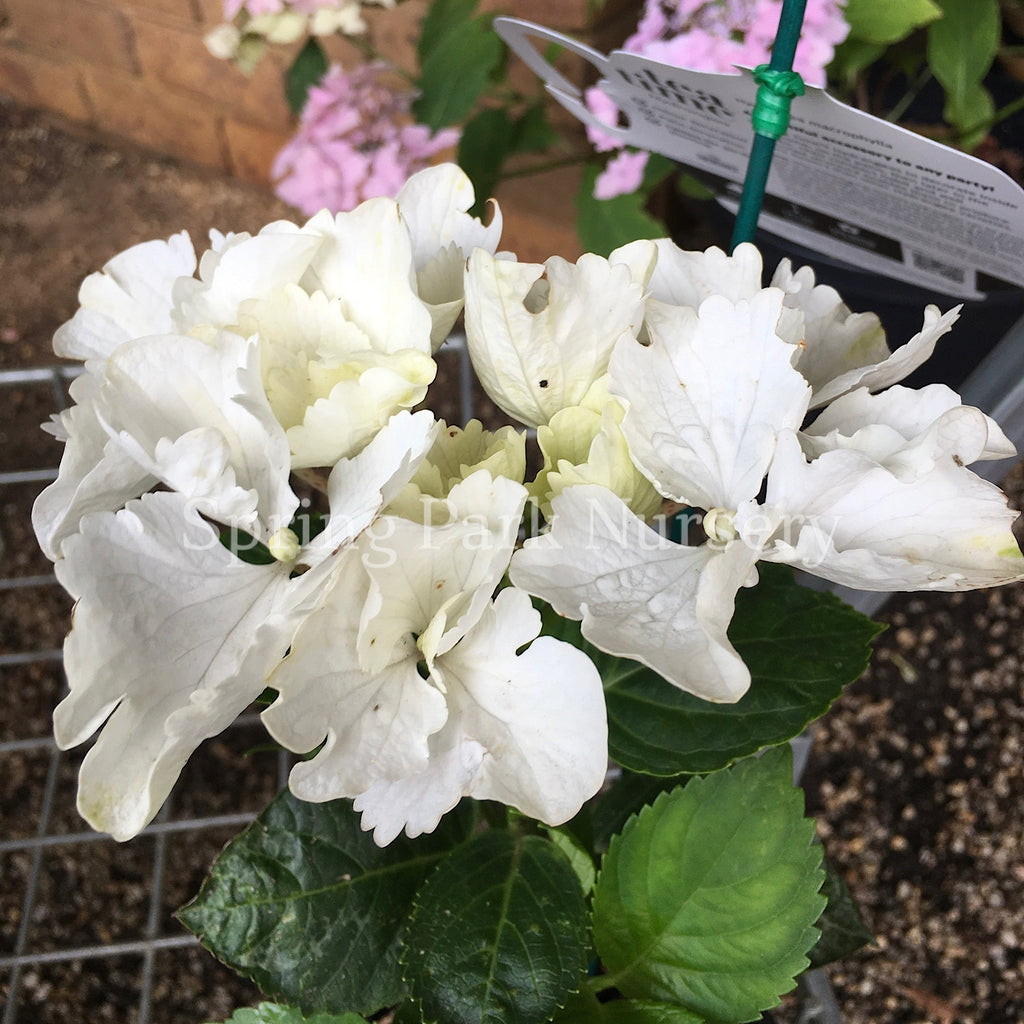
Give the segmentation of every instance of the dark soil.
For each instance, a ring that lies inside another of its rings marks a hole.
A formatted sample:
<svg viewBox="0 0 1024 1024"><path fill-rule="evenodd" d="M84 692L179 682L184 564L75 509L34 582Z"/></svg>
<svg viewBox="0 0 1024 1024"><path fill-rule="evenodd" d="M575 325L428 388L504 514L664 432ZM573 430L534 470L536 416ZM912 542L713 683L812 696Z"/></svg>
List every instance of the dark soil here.
<svg viewBox="0 0 1024 1024"><path fill-rule="evenodd" d="M879 945L830 970L848 1024L1008 1024L1024 1020L1024 640L1021 635L1024 587L989 593L900 597L891 603L873 667L816 728L816 744L807 778L808 804L831 859L860 901ZM79 280L130 244L188 229L199 246L210 228L252 230L290 211L268 194L109 140L69 135L51 120L0 102L0 369L52 364L51 332L74 312ZM125 846L88 836L74 809L74 774L81 755L73 751L57 763L54 807L45 831L63 840L42 850L26 954L185 935L171 911L195 892L212 858L236 828L196 827L158 840L150 835ZM152 967L150 1020L163 1024L190 1024L229 1017L233 1007L253 1003L258 993L195 947L161 949L148 968L139 952L33 963L21 969L17 1022L114 1021L127 1024L140 1020L139 994ZM4 665L0 743L19 742L0 751L0 842L37 835L50 765L49 715L64 686L58 663ZM260 809L279 784L274 755L243 756L261 734L244 724L201 749L188 767L166 813L166 822ZM69 601L51 584L0 592L0 655L56 649L68 624ZM49 384L0 392L0 471L54 466L60 448L36 428L55 406ZM28 513L38 483L0 487L0 578L49 572L31 537ZM32 861L32 850L0 849L0 992L9 982ZM156 892L153 864L162 857L167 878ZM448 400L453 418L458 408L453 390ZM1021 474L1011 482L1019 497Z"/></svg>

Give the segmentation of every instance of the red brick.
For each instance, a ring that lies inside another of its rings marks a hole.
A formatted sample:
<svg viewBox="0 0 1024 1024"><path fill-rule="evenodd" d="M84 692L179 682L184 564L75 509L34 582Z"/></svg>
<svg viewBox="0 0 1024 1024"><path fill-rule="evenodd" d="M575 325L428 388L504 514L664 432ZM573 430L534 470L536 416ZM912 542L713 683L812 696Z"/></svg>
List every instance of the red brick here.
<svg viewBox="0 0 1024 1024"><path fill-rule="evenodd" d="M0 46L0 92L28 105L59 113L72 120L86 123L92 120L80 77L74 67L10 46Z"/></svg>
<svg viewBox="0 0 1024 1024"><path fill-rule="evenodd" d="M246 121L281 130L289 127L291 115L283 94L283 70L277 53L269 53L249 77L230 62L216 58L207 51L203 41L204 29L178 29L136 15L132 20L143 77L157 79L172 86L178 91L193 93L197 103L212 103L219 109L232 112Z"/></svg>
<svg viewBox="0 0 1024 1024"><path fill-rule="evenodd" d="M161 85L100 68L88 68L84 75L86 89L95 114L97 127L124 136L153 149L209 166L226 168L227 164L220 115L208 105L197 103L194 96L181 94Z"/></svg>
<svg viewBox="0 0 1024 1024"><path fill-rule="evenodd" d="M27 48L70 64L74 58L86 64L93 64L133 71L137 70L133 43L127 22L120 11L84 0L5 0L10 18L8 29L9 38L23 44Z"/></svg>
<svg viewBox="0 0 1024 1024"><path fill-rule="evenodd" d="M193 0L198 11L200 21L206 26L212 26L223 22L223 0Z"/></svg>
<svg viewBox="0 0 1024 1024"><path fill-rule="evenodd" d="M251 183L266 186L271 182L270 169L275 157L291 136L289 132L276 131L228 118L225 124L225 132L230 158L230 170L236 177Z"/></svg>
<svg viewBox="0 0 1024 1024"><path fill-rule="evenodd" d="M158 17L171 24L192 25L199 25L202 20L200 8L193 0L103 0L106 4L119 8L129 17L137 13Z"/></svg>

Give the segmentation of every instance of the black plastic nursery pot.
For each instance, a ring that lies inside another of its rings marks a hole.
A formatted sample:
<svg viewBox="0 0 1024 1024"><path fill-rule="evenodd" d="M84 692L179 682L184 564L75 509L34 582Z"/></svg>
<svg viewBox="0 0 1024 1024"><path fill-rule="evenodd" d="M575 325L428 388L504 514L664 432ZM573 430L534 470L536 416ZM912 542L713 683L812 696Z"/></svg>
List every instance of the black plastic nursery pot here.
<svg viewBox="0 0 1024 1024"><path fill-rule="evenodd" d="M990 292L983 300L964 300L861 269L792 243L767 232L759 231L756 242L763 255L766 279L783 258L789 257L795 266L808 265L814 269L817 281L835 288L853 312L875 312L886 331L889 347L894 349L905 343L921 329L925 305L933 304L943 312L957 305L962 305L959 319L949 334L940 340L932 357L902 383L918 388L930 383L943 383L957 389L1024 313L1024 290L1016 288Z"/></svg>
<svg viewBox="0 0 1024 1024"><path fill-rule="evenodd" d="M944 383L956 390L1024 314L1024 289L1006 286L989 292L983 300L962 299L862 269L759 228L755 242L763 256L765 282L769 281L780 261L788 257L795 267L812 266L817 283L833 286L853 312L874 312L880 317L891 350L903 345L921 330L925 306L935 304L943 313L957 305L962 306L959 319L950 333L939 340L932 358L902 382L908 386L921 387L930 383ZM710 229L719 247L728 248L735 217L713 199L689 206ZM679 210L672 210L669 217L679 217Z"/></svg>

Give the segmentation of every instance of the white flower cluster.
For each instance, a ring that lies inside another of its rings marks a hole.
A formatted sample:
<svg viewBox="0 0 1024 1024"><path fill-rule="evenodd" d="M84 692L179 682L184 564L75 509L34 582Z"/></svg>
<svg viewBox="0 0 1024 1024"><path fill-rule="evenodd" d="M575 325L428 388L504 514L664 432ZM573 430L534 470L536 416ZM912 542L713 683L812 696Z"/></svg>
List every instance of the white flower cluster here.
<svg viewBox="0 0 1024 1024"><path fill-rule="evenodd" d="M834 292L784 263L765 289L757 251L684 253L668 242L635 242L610 256L532 265L496 253L502 223L496 207L489 225L469 216L473 188L459 169L444 165L413 176L395 199L372 199L349 213L268 225L258 234L216 235L198 262L186 235L133 247L83 283L80 310L55 336L56 353L86 363L70 390L75 403L50 428L67 443L58 478L36 501L33 524L61 582L78 602L65 650L70 692L55 712L56 741L67 748L102 730L80 769L79 808L90 824L125 840L153 818L195 746L222 730L268 686L278 694L262 718L277 742L309 757L293 769L289 786L303 800L351 797L378 843L431 830L462 796L499 800L552 825L568 820L600 786L606 769L607 730L601 680L589 657L571 645L544 635L530 593L577 620L596 647L645 662L677 686L710 700L736 701L750 678L726 636L737 588L755 584L757 559L784 561L852 586L919 589L990 586L1024 576L1004 497L965 466L1014 451L994 423L944 387L885 389L922 362L957 315L928 308L922 332L892 355L873 314L851 314ZM415 408L429 395L435 353L464 309L469 351L484 389L507 414L536 429L544 465L527 485L524 431L450 426ZM331 513L314 527L295 491L298 478L323 490ZM657 528L669 516L701 523L705 543L676 542ZM530 501L551 527L519 547L520 525ZM262 545L263 559L240 558L240 538Z"/></svg>
<svg viewBox="0 0 1024 1024"><path fill-rule="evenodd" d="M208 50L215 57L234 61L247 72L251 72L262 57L266 44L291 45L307 35L321 37L336 34L356 36L368 31L362 13L362 6L394 7L396 0L223 0L223 22L207 34L205 41Z"/></svg>

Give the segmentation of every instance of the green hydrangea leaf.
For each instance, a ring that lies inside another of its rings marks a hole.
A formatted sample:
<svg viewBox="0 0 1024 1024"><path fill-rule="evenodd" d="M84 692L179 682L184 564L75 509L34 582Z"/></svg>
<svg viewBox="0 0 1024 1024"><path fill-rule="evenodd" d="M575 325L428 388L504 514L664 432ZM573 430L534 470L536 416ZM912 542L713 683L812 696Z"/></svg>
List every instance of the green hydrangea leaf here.
<svg viewBox="0 0 1024 1024"><path fill-rule="evenodd" d="M328 68L328 62L324 51L315 37L310 37L294 59L285 76L285 94L289 107L295 114L299 114L305 106L309 90L322 79Z"/></svg>
<svg viewBox="0 0 1024 1024"><path fill-rule="evenodd" d="M729 638L752 673L750 690L736 704L713 704L676 689L652 670L629 659L614 658L585 645L604 679L609 719L609 747L612 758L631 770L663 776L714 771L759 749L787 741L827 711L846 685L860 676L870 659L870 642L882 628L831 595L796 585L789 567L761 563L759 585L739 592ZM579 626L566 623L562 632Z"/></svg>
<svg viewBox="0 0 1024 1024"><path fill-rule="evenodd" d="M576 228L583 250L605 256L618 247L636 239L664 237L667 233L665 226L643 209L648 194L643 190L606 200L595 199L593 192L599 169L596 164L590 164L585 170L576 200L577 215Z"/></svg>
<svg viewBox="0 0 1024 1024"><path fill-rule="evenodd" d="M994 104L991 96L981 84L992 65L1000 44L1002 22L998 0L937 0L943 11L943 17L929 25L927 36L927 58L929 67L946 92L945 120L962 133L976 125L983 124L994 115ZM986 130L982 130L973 137L960 141L968 148L979 143Z"/></svg>
<svg viewBox="0 0 1024 1024"><path fill-rule="evenodd" d="M589 988L571 996L565 1008L556 1015L553 1024L705 1024L705 1020L682 1007L652 1000L618 999L601 1002Z"/></svg>
<svg viewBox="0 0 1024 1024"><path fill-rule="evenodd" d="M450 854L419 891L402 960L413 995L421 1001L425 1020L457 1024L540 1024L552 1015L578 987L587 963L588 941L586 903L577 876L563 854L551 843L536 836L519 837L502 830L491 830Z"/></svg>
<svg viewBox="0 0 1024 1024"><path fill-rule="evenodd" d="M916 29L942 16L942 8L933 0L899 0L898 4L890 0L848 0L843 14L850 27L850 38L871 42L889 44L903 39Z"/></svg>
<svg viewBox="0 0 1024 1024"><path fill-rule="evenodd" d="M477 0L433 0L422 22L417 43L417 53L421 67L434 51L442 45L447 35L475 16L477 7Z"/></svg>
<svg viewBox="0 0 1024 1024"><path fill-rule="evenodd" d="M311 1017L305 1017L297 1008L268 1002L264 1002L253 1008L245 1008L237 1010L226 1024L366 1024L365 1019L356 1014L346 1013L341 1015L317 1014Z"/></svg>
<svg viewBox="0 0 1024 1024"><path fill-rule="evenodd" d="M502 165L509 152L514 131L512 119L504 108L491 108L478 113L465 124L458 146L458 163L473 182L476 199L472 212L476 216L482 215L498 181Z"/></svg>
<svg viewBox="0 0 1024 1024"><path fill-rule="evenodd" d="M417 121L435 130L464 121L488 85L492 74L501 62L505 52L500 37L489 29L486 19L478 18L451 24L422 61L418 89L419 95L413 104L412 111Z"/></svg>
<svg viewBox="0 0 1024 1024"><path fill-rule="evenodd" d="M549 148L559 142L561 137L549 121L546 105L541 101L530 106L515 120L510 151L517 154L539 152Z"/></svg>
<svg viewBox="0 0 1024 1024"><path fill-rule="evenodd" d="M605 851L614 835L620 832L630 818L648 804L652 803L662 793L688 781L689 776L678 776L662 777L622 770L618 778L599 794L594 802L593 817L594 848L598 851Z"/></svg>
<svg viewBox="0 0 1024 1024"><path fill-rule="evenodd" d="M601 981L628 997L673 1004L715 1021L750 1022L793 987L795 977L808 966L807 954L819 936L814 924L823 910L821 849L814 841L814 823L803 817L803 794L792 786L792 757L783 746L665 794L631 820L605 856L594 895L593 927L596 948L609 974Z"/></svg>
<svg viewBox="0 0 1024 1024"><path fill-rule="evenodd" d="M842 878L826 860L824 864L826 875L821 891L828 903L817 923L817 927L821 933L817 943L808 954L812 967L821 967L845 957L866 945L875 943L874 937L865 925L858 906Z"/></svg>
<svg viewBox="0 0 1024 1024"><path fill-rule="evenodd" d="M357 1013L368 1015L399 1002L407 994L399 965L405 927L417 889L448 852L466 840L475 822L471 803L448 815L434 833L412 841L402 837L381 850L363 830L349 800L318 804L299 801L285 791L221 854L198 896L178 913L184 923L213 954L241 974L254 980L268 997L297 1006L302 1012Z"/></svg>

